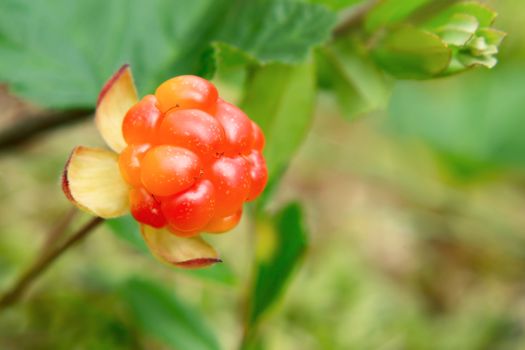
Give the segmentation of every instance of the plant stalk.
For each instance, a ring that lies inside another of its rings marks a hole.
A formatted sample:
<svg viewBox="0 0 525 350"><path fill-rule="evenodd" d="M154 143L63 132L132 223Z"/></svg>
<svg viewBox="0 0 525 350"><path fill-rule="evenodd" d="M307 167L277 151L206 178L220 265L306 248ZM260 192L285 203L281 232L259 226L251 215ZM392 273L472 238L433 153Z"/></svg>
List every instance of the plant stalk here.
<svg viewBox="0 0 525 350"><path fill-rule="evenodd" d="M84 120L93 115L93 109L69 109L71 110L49 111L42 112L31 116L20 116L19 120L0 132L0 152L9 150L13 147L20 145L30 140L34 137L61 126Z"/></svg>
<svg viewBox="0 0 525 350"><path fill-rule="evenodd" d="M14 304L24 295L26 291L37 278L60 256L71 247L83 239L99 225L105 220L99 217L95 217L84 225L76 232L61 244L54 249L50 249L47 253L42 254L27 271L18 278L14 284L0 299L0 310L5 309Z"/></svg>

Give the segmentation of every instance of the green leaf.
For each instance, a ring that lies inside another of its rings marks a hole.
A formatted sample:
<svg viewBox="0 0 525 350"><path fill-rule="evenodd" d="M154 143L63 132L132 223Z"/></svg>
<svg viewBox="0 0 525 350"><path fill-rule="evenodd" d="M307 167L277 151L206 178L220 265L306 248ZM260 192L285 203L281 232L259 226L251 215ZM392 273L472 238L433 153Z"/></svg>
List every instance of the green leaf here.
<svg viewBox="0 0 525 350"><path fill-rule="evenodd" d="M238 284L238 278L234 273L229 265L224 263L217 264L201 269L187 269L183 270L183 272L192 276L199 278L203 280L207 280L220 283L225 285L232 286Z"/></svg>
<svg viewBox="0 0 525 350"><path fill-rule="evenodd" d="M262 216L258 218L256 231L257 237L257 265L255 281L252 289L248 321L251 326L255 325L263 314L274 304L282 293L294 270L305 252L307 245L307 233L303 221L303 215L299 204L293 203L288 205L273 217L266 217Z"/></svg>
<svg viewBox="0 0 525 350"><path fill-rule="evenodd" d="M257 62L255 59L245 52L236 47L223 42L212 42L206 53L208 59L205 59L199 75L209 79L215 76L218 70L222 69L222 77L228 80L232 79L231 74L238 75L235 71L241 68L244 72L246 64L256 64Z"/></svg>
<svg viewBox="0 0 525 350"><path fill-rule="evenodd" d="M336 15L323 6L290 0L252 0L237 2L239 6L233 9L225 19L223 28L218 40L237 47L246 52L254 58L263 63L273 62L296 63L305 60L311 47L322 43L329 39L331 31L336 23Z"/></svg>
<svg viewBox="0 0 525 350"><path fill-rule="evenodd" d="M303 64L292 66L273 64L255 68L248 80L242 107L251 118L260 125L266 136L266 146L264 152L267 164L271 188L278 182L279 175L284 171L292 156L297 150L307 133L312 120L316 89L314 64L309 62Z"/></svg>
<svg viewBox="0 0 525 350"><path fill-rule="evenodd" d="M129 215L121 217L106 220L106 224L110 228L111 232L124 241L125 241L139 251L149 255L148 249L140 233L138 223ZM176 271L190 275L201 279L228 285L233 285L237 283L237 278L229 266L225 262L220 264L216 264L205 269L177 269Z"/></svg>
<svg viewBox="0 0 525 350"><path fill-rule="evenodd" d="M484 38L487 44L489 45L493 45L497 47L501 44L506 35L506 33L492 28L482 28L477 31L477 35Z"/></svg>
<svg viewBox="0 0 525 350"><path fill-rule="evenodd" d="M438 28L436 28L434 32L444 41L449 45L462 46L466 44L473 36L476 32L478 28L478 22L476 18L470 15L462 14L454 14L450 19L450 21Z"/></svg>
<svg viewBox="0 0 525 350"><path fill-rule="evenodd" d="M0 37L6 38L8 44L0 45L0 80L7 82L14 93L47 107L93 106L102 85L123 63L131 63L140 92L151 92L161 80L173 75L195 71L196 58L200 55L202 42L224 6L225 1L205 0L185 1L153 0L146 3L138 0L101 0L83 1L55 0L43 1L21 0L8 0L0 2Z"/></svg>
<svg viewBox="0 0 525 350"><path fill-rule="evenodd" d="M450 22L452 18L458 14L469 15L475 17L480 27L488 27L493 23L497 15L495 11L485 5L475 1L468 1L454 4L448 7L430 20L425 25L426 27L437 28L445 25Z"/></svg>
<svg viewBox="0 0 525 350"><path fill-rule="evenodd" d="M494 57L498 52L498 47L506 34L488 27L494 20L496 13L484 5L474 2L462 2L448 7L434 16L424 24L424 28L437 34L443 41L452 46L452 53L453 55L450 66L440 75L448 75L460 72L474 66L484 66L488 68L493 68L496 64L498 60Z"/></svg>
<svg viewBox="0 0 525 350"><path fill-rule="evenodd" d="M366 17L365 25L366 31L373 31L381 27L399 23L411 15L414 11L430 2L431 0L385 0L381 2L370 11Z"/></svg>
<svg viewBox="0 0 525 350"><path fill-rule="evenodd" d="M525 89L522 88L525 75L525 67L521 66L500 67L490 72L479 72L460 77L424 82L399 82L394 90L389 109L390 116L388 125L400 135L423 140L442 157L447 168L460 177L468 178L486 173L510 168L525 169L525 140L523 133L525 122L523 115L525 108Z"/></svg>
<svg viewBox="0 0 525 350"><path fill-rule="evenodd" d="M425 79L430 78L444 71L448 66L450 62L452 52L442 40L436 35L427 31L410 26L404 26L388 33L377 42L372 53L374 58L378 65L396 78L407 79Z"/></svg>
<svg viewBox="0 0 525 350"><path fill-rule="evenodd" d="M341 10L347 8L351 6L366 1L364 0L310 0L310 2L322 5L324 5L334 10Z"/></svg>
<svg viewBox="0 0 525 350"><path fill-rule="evenodd" d="M243 51L258 62L297 62L305 59L312 46L320 45L329 38L330 32L335 23L335 14L322 6L297 1L281 0L232 1L226 0L153 0L146 2L138 0L102 0L80 1L58 0L41 1L23 0L2 0L0 4L0 81L7 82L12 92L43 106L59 108L76 107L93 107L102 84L124 63L130 63L141 94L151 93L160 82L175 75L206 72L210 63L209 47L212 42L221 41Z"/></svg>
<svg viewBox="0 0 525 350"><path fill-rule="evenodd" d="M321 78L326 86L334 92L339 106L343 115L350 120L362 114L385 108L389 95L388 83L382 73L370 62L369 58L355 44L340 39L338 42L317 51L316 61Z"/></svg>
<svg viewBox="0 0 525 350"><path fill-rule="evenodd" d="M210 350L216 350L220 348L217 338L206 324L203 316L196 310L182 300L178 299L175 293L154 282L142 279L134 278L127 281L122 288L121 295L128 305L133 318L142 331L171 347L175 349Z"/></svg>
<svg viewBox="0 0 525 350"><path fill-rule="evenodd" d="M138 223L129 215L125 216L119 217L118 218L108 219L105 221L106 225L110 228L111 232L121 239L127 242L136 249L144 253L148 253L148 249L139 231L138 227Z"/></svg>
<svg viewBox="0 0 525 350"><path fill-rule="evenodd" d="M489 68L493 68L497 63L497 59L491 56L487 55L475 56L467 54L461 54L461 52L458 56L458 60L465 66L467 67L478 66L483 66Z"/></svg>

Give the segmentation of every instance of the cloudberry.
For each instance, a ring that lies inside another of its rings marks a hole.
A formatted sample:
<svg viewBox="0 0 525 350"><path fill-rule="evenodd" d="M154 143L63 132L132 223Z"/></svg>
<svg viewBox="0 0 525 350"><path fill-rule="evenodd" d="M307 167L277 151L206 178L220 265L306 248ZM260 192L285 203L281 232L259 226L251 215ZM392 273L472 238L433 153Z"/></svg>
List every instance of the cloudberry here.
<svg viewBox="0 0 525 350"><path fill-rule="evenodd" d="M240 109L233 105L222 100L219 100L218 103L216 116L217 120L221 123L224 129L226 138L226 151L228 155L236 155L249 152L253 145L253 135L252 122Z"/></svg>
<svg viewBox="0 0 525 350"><path fill-rule="evenodd" d="M120 171L125 180L131 185L135 187L139 187L142 186L141 178L140 174L141 170L141 161L145 154L151 147L149 144L141 144L135 145L131 144L124 149L120 155L119 160L119 165Z"/></svg>
<svg viewBox="0 0 525 350"><path fill-rule="evenodd" d="M127 146L119 156L119 167L123 177L130 186L129 194L132 214L138 222L158 228L165 227L178 236L187 237L197 235L202 232L220 233L228 231L237 225L242 215L243 202L254 200L262 192L267 181L267 171L262 152L264 145L264 136L259 126L249 119L243 111L220 98L214 85L203 78L188 75L173 78L161 84L153 95L148 95L129 109L123 121L122 130Z"/></svg>
<svg viewBox="0 0 525 350"><path fill-rule="evenodd" d="M162 201L162 211L166 216L170 229L174 232L197 232L204 228L212 218L214 214L216 202L215 193L215 189L210 180L199 180L192 188L167 198Z"/></svg>
<svg viewBox="0 0 525 350"><path fill-rule="evenodd" d="M218 93L214 85L210 82L200 77L189 75L185 75L172 78L166 81L159 86L155 92L158 102L158 106L162 114L174 109L200 109L212 114L216 111Z"/></svg>
<svg viewBox="0 0 525 350"><path fill-rule="evenodd" d="M158 126L161 114L156 105L157 99L152 95L146 95L141 101L136 104L127 112L122 125L123 136L127 144L154 143L156 136L156 130Z"/></svg>
<svg viewBox="0 0 525 350"><path fill-rule="evenodd" d="M222 233L230 230L236 226L240 220L242 215L242 209L239 209L236 213L227 216L221 217L214 217L207 225L204 229L206 232L213 233Z"/></svg>
<svg viewBox="0 0 525 350"><path fill-rule="evenodd" d="M195 109L185 109L183 110L176 110L168 113L163 120L159 130L159 141L164 144L171 144L190 149L202 158L206 159L215 157L219 154L224 152L224 131L219 122L214 117L203 111Z"/></svg>
<svg viewBox="0 0 525 350"><path fill-rule="evenodd" d="M238 210L248 198L251 184L249 172L250 171L248 162L244 158L240 156L233 158L223 156L212 164L209 176L217 191L216 198L217 201L216 212L217 216L225 216L230 215Z"/></svg>
<svg viewBox="0 0 525 350"><path fill-rule="evenodd" d="M142 187L138 187L130 190L129 197L130 195L130 209L132 214L137 220L141 222L157 228L165 226L166 220L161 211L161 203L156 199Z"/></svg>
<svg viewBox="0 0 525 350"><path fill-rule="evenodd" d="M165 145L159 145L147 151L141 163L141 181L144 187L153 195L164 196L172 195L191 187L200 173L202 165L199 158L191 151L187 149L175 146Z"/></svg>
<svg viewBox="0 0 525 350"><path fill-rule="evenodd" d="M257 198L262 192L267 182L268 175L266 166L265 161L260 151L256 150L252 150L250 154L246 158L249 164L249 172L251 180L250 192L248 196L247 201L251 201Z"/></svg>

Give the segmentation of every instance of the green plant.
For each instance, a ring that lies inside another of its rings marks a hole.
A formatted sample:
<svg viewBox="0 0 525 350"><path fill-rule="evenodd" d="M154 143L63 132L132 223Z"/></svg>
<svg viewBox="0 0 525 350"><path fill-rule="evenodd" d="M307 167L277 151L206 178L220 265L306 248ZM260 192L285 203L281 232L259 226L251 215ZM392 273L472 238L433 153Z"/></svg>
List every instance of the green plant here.
<svg viewBox="0 0 525 350"><path fill-rule="evenodd" d="M310 130L318 96L330 96L341 113L348 121L387 107L394 82L400 79L428 80L458 74L479 66L493 68L504 33L491 27L497 14L487 6L477 1L385 0L381 1L329 0L262 0L242 1L212 0L180 1L154 0L147 4L137 1L79 1L53 0L49 2L6 0L0 4L0 81L7 83L11 92L51 111L57 111L75 120L91 116L94 112L97 95L106 78L125 62L130 63L134 70L139 92L143 95L153 92L160 82L177 75L197 75L214 81L260 126L266 138L265 155L269 182L262 196L244 210L255 235L256 251L253 257L251 283L241 282L247 289L243 311L244 332L241 346L248 348L264 347L263 326L265 317L285 290L308 245L308 229L304 221L304 211L299 202L283 203L276 209L274 199L283 175ZM154 279L132 278L120 286L140 329L170 347L214 349L219 347L213 333L202 321L198 311L189 308ZM442 156L457 159L451 150L481 158L483 164L492 151L463 149L464 143L439 139L431 129L418 128L415 122L404 128L403 119L419 119L404 108L417 92L423 94L414 104L414 110L425 101L436 102L419 90L420 82L411 82L394 88L395 99L389 109L401 116L393 124L393 128L424 134L440 147ZM14 303L36 276L67 248L88 234L82 230L63 245L52 246L2 300L3 307ZM140 252L146 249L130 216L106 221L113 232ZM193 277L228 284L234 279L228 264L236 256L225 256L225 263L208 269L185 272ZM153 226L164 226L165 222L152 214L152 205L141 205L152 198L137 190L132 211L136 218ZM30 133L19 125L0 133L0 143L5 149L50 126L37 123ZM132 159L144 151L137 147L121 154L120 162L129 183L133 183ZM219 261L215 251L202 241L194 239L206 254L207 263ZM231 219L236 224L240 216L237 202L224 208L221 217L239 216ZM101 213L123 214L115 201L104 201ZM47 111L42 114L54 126L69 120ZM193 225L199 217L178 230L193 233L205 225ZM156 255L166 256L165 241L154 242ZM123 135L131 145L146 132L135 134L131 131ZM227 130L223 137L231 145L242 144ZM218 164L216 177L224 173L224 167L244 168L233 164ZM166 133L177 134L176 125L165 125ZM264 175L250 173L252 180L263 182ZM188 337L178 338L169 333L174 329ZM160 194L179 192L162 186ZM159 104L165 113L170 107L163 100ZM155 159L147 159L148 167L156 168ZM210 113L210 102L198 107ZM77 149L73 155L86 155L86 149ZM166 235L176 245L184 240ZM119 170L115 156L109 167ZM250 159L253 164L261 163L257 154ZM203 210L202 216L209 221L210 211ZM195 174L187 174L189 188ZM184 118L201 120L206 118L193 115ZM89 229L99 225L101 221L93 221ZM149 192L155 192L155 184L150 183ZM169 211L179 211L178 202ZM252 193L248 197L253 200L260 193ZM478 162L466 170L477 169ZM233 200L226 196L221 202ZM145 236L153 237L146 229Z"/></svg>

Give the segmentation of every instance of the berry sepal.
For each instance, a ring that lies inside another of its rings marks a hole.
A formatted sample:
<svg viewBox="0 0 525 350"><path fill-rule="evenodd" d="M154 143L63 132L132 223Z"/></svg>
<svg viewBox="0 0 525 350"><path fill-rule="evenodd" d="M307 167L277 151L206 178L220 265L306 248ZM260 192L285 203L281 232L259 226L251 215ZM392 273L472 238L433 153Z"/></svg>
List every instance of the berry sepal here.
<svg viewBox="0 0 525 350"><path fill-rule="evenodd" d="M146 225L141 225L141 233L152 254L160 261L171 266L175 266L185 268L202 268L222 261L219 257L215 249L199 236L195 236L187 238L178 236L172 233L166 228L159 229Z"/></svg>
<svg viewBox="0 0 525 350"><path fill-rule="evenodd" d="M119 173L118 156L113 152L103 149L79 146L73 150L67 162L62 175L62 189L68 199L77 207L94 215L105 218L117 217L126 214L129 210L129 204L128 193L130 188Z"/></svg>
<svg viewBox="0 0 525 350"><path fill-rule="evenodd" d="M122 126L124 118L129 109L138 102L137 90L134 84L130 67L126 64L119 69L108 81L102 89L98 99L95 114L95 123L99 132L106 143L110 148L116 152L120 153L126 146L122 131Z"/></svg>

